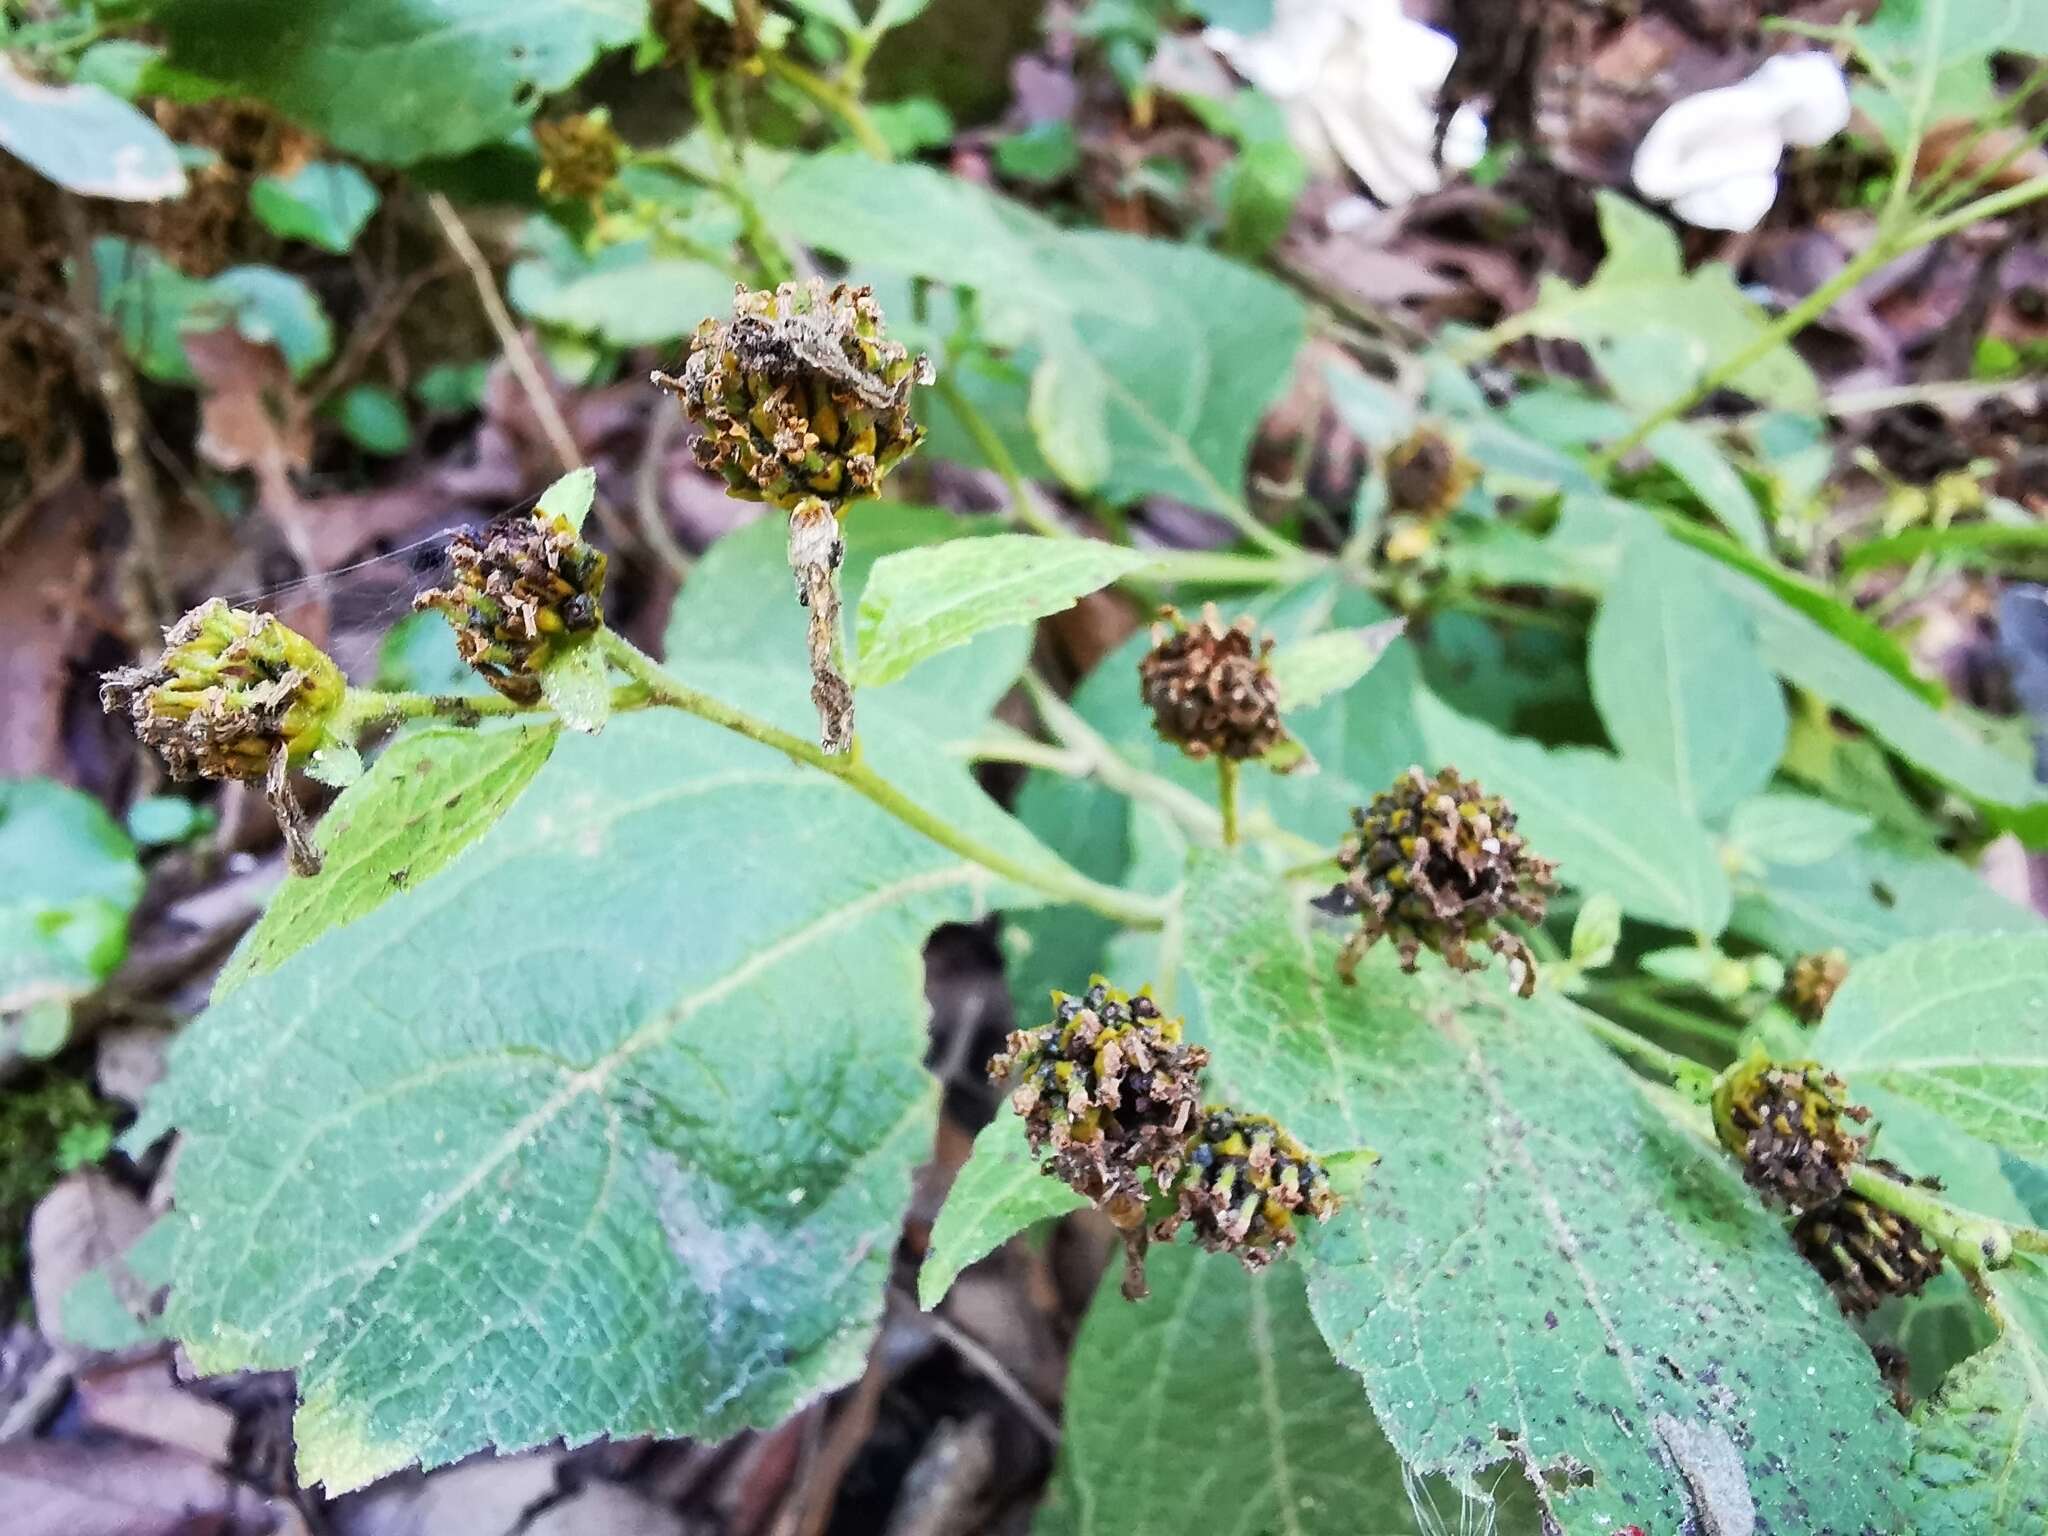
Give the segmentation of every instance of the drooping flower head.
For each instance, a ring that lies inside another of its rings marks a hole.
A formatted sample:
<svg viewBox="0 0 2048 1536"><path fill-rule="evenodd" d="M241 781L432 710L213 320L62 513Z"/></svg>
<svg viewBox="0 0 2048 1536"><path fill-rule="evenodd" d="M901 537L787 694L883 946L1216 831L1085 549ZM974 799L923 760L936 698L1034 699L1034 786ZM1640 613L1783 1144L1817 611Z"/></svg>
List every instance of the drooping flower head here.
<svg viewBox="0 0 2048 1536"><path fill-rule="evenodd" d="M1814 1209L1841 1195L1847 1186L1849 1169L1860 1159L1868 1139L1849 1128L1868 1120L1869 1110L1847 1102L1845 1083L1813 1061L1775 1063L1759 1055L1737 1063L1718 1079L1712 1101L1717 1138L1742 1164L1746 1180L1759 1191L1799 1212Z"/></svg>
<svg viewBox="0 0 2048 1536"><path fill-rule="evenodd" d="M1176 610L1166 607L1153 632L1154 646L1139 662L1140 690L1160 736L1197 761L1214 756L1237 762L1263 758L1288 738L1280 716L1279 689L1268 662L1274 641L1259 637L1255 623L1245 616L1226 628L1214 604L1206 606L1200 621L1190 626Z"/></svg>

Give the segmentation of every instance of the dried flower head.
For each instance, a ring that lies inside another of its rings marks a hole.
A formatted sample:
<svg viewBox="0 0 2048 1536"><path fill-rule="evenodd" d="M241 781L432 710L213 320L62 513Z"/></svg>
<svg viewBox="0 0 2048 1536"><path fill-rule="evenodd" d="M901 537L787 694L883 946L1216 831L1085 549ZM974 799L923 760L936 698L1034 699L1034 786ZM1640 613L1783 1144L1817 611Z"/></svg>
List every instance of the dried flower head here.
<svg viewBox="0 0 2048 1536"><path fill-rule="evenodd" d="M540 672L551 658L595 633L603 624L602 596L608 557L580 539L564 519L538 513L509 515L492 523L479 535L463 531L450 545L450 585L419 594L414 608L440 610L452 625L460 655L501 695L525 704L541 698Z"/></svg>
<svg viewBox="0 0 2048 1536"><path fill-rule="evenodd" d="M1267 663L1274 641L1258 638L1255 623L1247 616L1226 628L1214 604L1206 605L1200 622L1191 626L1172 607L1164 608L1153 632L1154 646L1139 662L1140 696L1151 710L1158 734L1198 761L1213 756L1235 761L1260 759L1288 738L1280 717L1278 686Z"/></svg>
<svg viewBox="0 0 2048 1536"><path fill-rule="evenodd" d="M888 471L921 443L925 431L910 419L912 386L933 382L931 362L883 336L881 311L868 287L828 287L816 279L804 285L784 284L773 292L738 290L729 322L705 321L696 333L681 377L655 373L654 383L678 395L691 419L704 429L693 448L698 464L721 475L734 495L791 509L813 497L840 511L848 501L875 495Z"/></svg>
<svg viewBox="0 0 2048 1536"><path fill-rule="evenodd" d="M595 202L617 176L625 148L605 113L600 111L534 121L533 130L542 165L537 185L543 196L575 202Z"/></svg>
<svg viewBox="0 0 2048 1536"><path fill-rule="evenodd" d="M1742 1161L1745 1179L1759 1191L1798 1212L1812 1210L1840 1196L1846 1190L1849 1169L1861 1156L1868 1138L1853 1133L1846 1122L1861 1123L1869 1118L1869 1110L1846 1102L1846 1084L1814 1062L1775 1063L1759 1056L1736 1063L1717 1081L1712 1101L1716 1134L1726 1149Z"/></svg>
<svg viewBox="0 0 2048 1536"><path fill-rule="evenodd" d="M749 65L761 49L763 17L760 0L734 0L730 21L700 0L653 0L650 12L651 31L663 41L671 57L716 75Z"/></svg>
<svg viewBox="0 0 2048 1536"><path fill-rule="evenodd" d="M1170 1188L1177 1208L1154 1227L1153 1237L1169 1241L1183 1222L1191 1223L1199 1243L1209 1251L1234 1253L1249 1270L1262 1269L1296 1240L1295 1219L1297 1212L1321 1221L1334 1212L1338 1201L1325 1170L1292 1135L1269 1117L1238 1113L1224 1106L1210 1106L1202 1116Z"/></svg>
<svg viewBox="0 0 2048 1536"><path fill-rule="evenodd" d="M1341 977L1349 983L1363 954L1382 938L1393 939L1404 969L1413 972L1420 951L1429 948L1458 970L1478 970L1482 963L1468 948L1477 942L1507 958L1514 987L1524 998L1534 992L1535 960L1523 939L1495 926L1505 913L1540 923L1555 884L1553 864L1528 852L1508 804L1446 766L1432 779L1413 766L1396 784L1353 813L1354 829L1339 846L1338 861L1347 877L1316 903L1327 912L1360 917L1361 929L1347 944L1338 965Z"/></svg>
<svg viewBox="0 0 2048 1536"><path fill-rule="evenodd" d="M159 753L176 779L260 780L267 775L275 758L296 765L322 745L347 689L339 667L316 646L271 615L233 607L218 598L190 611L165 633L166 648L154 666L121 668L102 679L101 700L106 711L127 713L139 739Z"/></svg>
<svg viewBox="0 0 2048 1536"><path fill-rule="evenodd" d="M1783 1001L1797 1017L1809 1024L1818 1024L1836 992L1847 977L1849 966L1846 953L1838 948L1799 956L1789 970L1782 993Z"/></svg>
<svg viewBox="0 0 2048 1536"><path fill-rule="evenodd" d="M1426 427L1419 427L1389 452L1385 463L1389 511L1434 521L1448 514L1478 477L1476 468L1447 437Z"/></svg>
<svg viewBox="0 0 2048 1536"><path fill-rule="evenodd" d="M1942 1268L1942 1256L1914 1222L1851 1192L1804 1216L1793 1228L1793 1242L1826 1281L1845 1314L1859 1316L1875 1310L1887 1297L1916 1295Z"/></svg>
<svg viewBox="0 0 2048 1536"><path fill-rule="evenodd" d="M1163 1016L1147 990L1130 997L1097 977L1079 998L1055 993L1055 1020L1034 1030L1012 1032L1005 1052L989 1062L991 1076L1012 1082L1011 1105L1025 1118L1028 1139L1035 1152L1050 1151L1046 1167L1128 1229L1142 1221L1144 1196L1139 1169L1150 1168L1157 1177L1177 1167L1200 1099L1200 1074L1208 1060L1207 1050L1182 1043L1182 1020Z"/></svg>

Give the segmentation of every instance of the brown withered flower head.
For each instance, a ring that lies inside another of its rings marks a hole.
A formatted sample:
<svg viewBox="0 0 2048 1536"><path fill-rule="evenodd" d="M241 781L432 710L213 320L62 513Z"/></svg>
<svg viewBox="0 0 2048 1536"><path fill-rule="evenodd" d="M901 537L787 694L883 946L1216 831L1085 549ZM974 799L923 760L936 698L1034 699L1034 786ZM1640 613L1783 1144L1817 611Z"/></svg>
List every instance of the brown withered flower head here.
<svg viewBox="0 0 2048 1536"><path fill-rule="evenodd" d="M1234 761L1258 760L1289 738L1281 721L1278 686L1267 663L1274 641L1258 637L1254 621L1245 616L1226 628L1212 603L1192 626L1173 607L1164 608L1153 632L1154 646L1139 662L1140 696L1152 712L1157 733L1197 761L1213 756Z"/></svg>
<svg viewBox="0 0 2048 1536"><path fill-rule="evenodd" d="M1803 1216L1792 1232L1794 1244L1825 1280L1845 1314L1857 1317L1875 1310L1887 1297L1915 1295L1942 1269L1943 1257L1914 1222L1852 1192Z"/></svg>
<svg viewBox="0 0 2048 1536"><path fill-rule="evenodd" d="M1130 997L1096 976L1081 997L1054 993L1055 1017L1049 1025L1010 1034L1006 1050L989 1062L990 1077L1011 1084L1011 1105L1025 1121L1027 1140L1046 1173L1058 1177L1108 1215L1123 1236L1127 1257L1125 1294L1134 1299L1144 1295L1143 1256L1147 1239L1145 1169L1163 1183L1179 1169L1198 1110L1207 1050L1183 1043L1181 1019L1164 1017L1147 990Z"/></svg>
<svg viewBox="0 0 2048 1536"><path fill-rule="evenodd" d="M541 698L540 673L550 658L592 636L603 624L602 597L608 557L579 538L565 520L537 512L510 514L477 533L457 533L450 547L449 585L422 593L415 600L415 610L440 610L453 628L459 654L502 696L529 705Z"/></svg>
<svg viewBox="0 0 2048 1536"><path fill-rule="evenodd" d="M1183 1222L1191 1224L1200 1245L1209 1251L1234 1253L1249 1270L1260 1270L1296 1241L1295 1220L1298 1213L1320 1221L1333 1213L1338 1203L1326 1171L1293 1136L1269 1117L1238 1113L1224 1106L1210 1106L1201 1116L1177 1174L1167 1185L1176 1202L1174 1211L1154 1226L1153 1237L1169 1241Z"/></svg>
<svg viewBox="0 0 2048 1536"><path fill-rule="evenodd" d="M733 0L731 22L700 0L654 0L650 8L650 28L662 40L672 58L717 75L749 65L761 49L762 0Z"/></svg>
<svg viewBox="0 0 2048 1536"><path fill-rule="evenodd" d="M1315 903L1324 911L1360 917L1361 927L1346 945L1337 968L1349 984L1364 953L1384 937L1393 940L1405 971L1414 971L1420 951L1430 949L1456 970L1478 970L1484 962L1470 950L1477 943L1505 957L1516 992L1525 997L1534 993L1535 961L1524 939L1496 926L1505 914L1540 923L1555 884L1553 864L1532 854L1516 830L1516 817L1506 802L1446 766L1432 779L1413 766L1406 775L1353 814L1354 829L1341 843L1337 858L1346 878Z"/></svg>
<svg viewBox="0 0 2048 1536"><path fill-rule="evenodd" d="M127 714L139 739L159 753L176 779L260 780L278 757L295 766L322 745L347 688L338 666L316 646L271 615L238 608L216 598L189 612L164 633L166 648L154 666L120 668L103 675L100 700L107 711Z"/></svg>
<svg viewBox="0 0 2048 1536"><path fill-rule="evenodd" d="M890 469L921 443L925 431L910 418L911 389L934 380L930 361L885 338L881 311L869 288L786 283L773 291L738 290L729 322L707 320L697 329L681 377L656 373L654 383L679 396L689 417L704 430L692 447L699 466L722 475L733 495L790 509L811 498L842 512L846 502L875 495Z"/></svg>
<svg viewBox="0 0 2048 1536"><path fill-rule="evenodd" d="M1389 511L1434 521L1448 514L1477 479L1477 469L1446 436L1427 427L1419 427L1389 452L1385 463Z"/></svg>
<svg viewBox="0 0 2048 1536"><path fill-rule="evenodd" d="M1849 966L1846 953L1838 948L1802 955L1794 961L1786 977L1782 997L1788 1008L1806 1024L1818 1024L1836 992L1847 977Z"/></svg>
<svg viewBox="0 0 2048 1536"><path fill-rule="evenodd" d="M537 187L543 196L574 202L595 202L618 175L625 147L611 126L608 115L601 111L536 120L532 129L542 161Z"/></svg>
<svg viewBox="0 0 2048 1536"><path fill-rule="evenodd" d="M1745 1179L1760 1192L1798 1212L1814 1210L1844 1194L1850 1169L1860 1158L1868 1140L1848 1127L1868 1120L1869 1110L1846 1102L1846 1084L1814 1062L1776 1063L1754 1056L1734 1065L1717 1080L1713 1096L1713 1115L1718 1140L1742 1163Z"/></svg>

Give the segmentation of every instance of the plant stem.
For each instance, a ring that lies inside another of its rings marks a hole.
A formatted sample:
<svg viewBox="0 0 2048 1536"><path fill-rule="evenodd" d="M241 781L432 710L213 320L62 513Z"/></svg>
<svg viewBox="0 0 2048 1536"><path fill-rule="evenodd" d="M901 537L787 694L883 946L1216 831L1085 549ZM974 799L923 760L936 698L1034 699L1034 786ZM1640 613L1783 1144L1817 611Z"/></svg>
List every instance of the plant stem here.
<svg viewBox="0 0 2048 1536"><path fill-rule="evenodd" d="M2013 1231L2001 1221L1958 1209L1935 1197L1923 1187L1893 1179L1866 1164L1858 1163L1849 1169L1849 1186L1865 1199L1913 1222L1946 1254L1964 1269L1977 1274L2009 1264L2015 1244Z"/></svg>
<svg viewBox="0 0 2048 1536"><path fill-rule="evenodd" d="M740 216L743 239L754 258L761 286L770 288L792 277L794 266L773 233L748 187L741 155L728 133L716 100L715 77L693 64L689 73L693 108L712 142L721 167L720 190Z"/></svg>
<svg viewBox="0 0 2048 1536"><path fill-rule="evenodd" d="M946 404L981 454L1002 481L1009 501L1009 518L1033 532L1050 537L1068 537L1072 534L1038 506L1015 459L984 413L962 391L952 377L954 364L949 363L932 386L935 394Z"/></svg>
<svg viewBox="0 0 2048 1536"><path fill-rule="evenodd" d="M1228 757L1219 757L1217 761L1222 844L1227 848L1236 846L1239 840L1238 811L1239 764Z"/></svg>
<svg viewBox="0 0 2048 1536"><path fill-rule="evenodd" d="M924 836L1001 877L1061 900L1083 905L1128 926L1156 931L1163 926L1167 903L1098 882L1065 865L1030 866L972 837L914 800L872 768L858 751L839 755L828 754L817 745L684 684L622 637L607 629L599 637L609 659L645 689L649 702L683 710L782 753L794 762L822 770Z"/></svg>
<svg viewBox="0 0 2048 1536"><path fill-rule="evenodd" d="M1580 1022L1593 1034L1621 1054L1680 1088L1712 1084L1713 1072L1701 1064L1658 1045L1589 1009L1581 1009Z"/></svg>
<svg viewBox="0 0 2048 1536"><path fill-rule="evenodd" d="M829 80L780 53L768 53L763 56L768 72L796 88L818 105L840 120L864 151L877 160L888 162L895 158L890 146L857 96L840 84Z"/></svg>

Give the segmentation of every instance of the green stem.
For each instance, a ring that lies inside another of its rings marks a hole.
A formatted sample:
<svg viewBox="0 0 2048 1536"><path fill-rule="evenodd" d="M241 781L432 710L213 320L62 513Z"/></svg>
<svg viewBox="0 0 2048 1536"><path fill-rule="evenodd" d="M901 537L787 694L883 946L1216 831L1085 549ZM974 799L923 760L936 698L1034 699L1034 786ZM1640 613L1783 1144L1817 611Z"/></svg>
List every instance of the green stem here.
<svg viewBox="0 0 2048 1536"><path fill-rule="evenodd" d="M962 391L952 377L955 365L951 361L932 386L935 394L946 404L976 447L1002 481L1009 501L1009 519L1037 534L1052 537L1071 537L1069 531L1039 508L1013 455L982 411Z"/></svg>
<svg viewBox="0 0 2048 1536"><path fill-rule="evenodd" d="M1697 1040L1721 1050L1735 1050L1740 1032L1732 1027L1701 1017L1687 1009L1667 1003L1655 996L1653 988L1630 982L1612 982L1596 986L1595 995L1671 1032Z"/></svg>
<svg viewBox="0 0 2048 1536"><path fill-rule="evenodd" d="M1219 801L1222 843L1227 848L1236 846L1239 841L1238 810L1239 764L1228 757L1219 757L1217 761L1219 790Z"/></svg>
<svg viewBox="0 0 2048 1536"><path fill-rule="evenodd" d="M893 151L856 94L779 53L768 53L763 56L768 72L796 88L818 105L840 120L865 152L877 160L888 162L894 159Z"/></svg>
<svg viewBox="0 0 2048 1536"><path fill-rule="evenodd" d="M474 724L485 718L548 713L548 707L543 703L523 704L497 694L461 695L429 695L410 692L351 688L334 731L351 738L372 727L422 719L445 719L461 724ZM611 701L614 713L645 707L649 700L644 689L634 683L615 690Z"/></svg>
<svg viewBox="0 0 2048 1536"><path fill-rule="evenodd" d="M983 843L917 802L875 771L858 752L830 755L811 741L784 730L684 684L626 640L607 629L600 638L610 660L645 689L649 702L683 710L782 753L794 762L822 770L925 837L1001 877L1058 899L1086 906L1130 927L1157 930L1163 925L1167 904L1098 882L1065 865L1033 866Z"/></svg>
<svg viewBox="0 0 2048 1536"><path fill-rule="evenodd" d="M1713 1073L1701 1064L1656 1044L1590 1010L1579 1012L1580 1021L1590 1032L1621 1054L1677 1087L1711 1086Z"/></svg>
<svg viewBox="0 0 2048 1536"><path fill-rule="evenodd" d="M1834 303L1887 263L1976 223L2006 213L2048 195L2048 177L2042 177L1977 199L1952 212L1893 235L1881 235L1830 279L1766 327L1748 345L1707 371L1696 383L1641 419L1627 434L1592 459L1589 468L1602 477L1661 426L1680 417L1724 385L1728 385L1831 308Z"/></svg>
<svg viewBox="0 0 2048 1536"><path fill-rule="evenodd" d="M1934 1196L1925 1187L1892 1179L1867 1164L1858 1163L1849 1169L1849 1186L1865 1199L1913 1222L1952 1260L1975 1275L2009 1264L2015 1245L2015 1233L2005 1223L1954 1207Z"/></svg>
<svg viewBox="0 0 2048 1536"><path fill-rule="evenodd" d="M740 216L743 238L756 263L761 285L769 288L789 279L795 268L772 231L750 191L740 151L728 133L716 97L716 77L693 65L689 73L692 103L699 120L713 144L721 167L720 190Z"/></svg>

